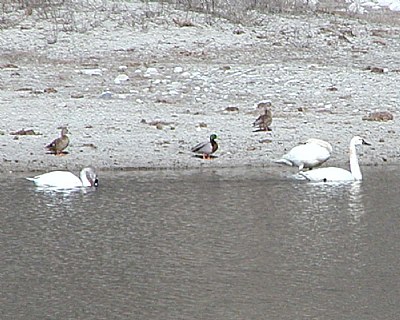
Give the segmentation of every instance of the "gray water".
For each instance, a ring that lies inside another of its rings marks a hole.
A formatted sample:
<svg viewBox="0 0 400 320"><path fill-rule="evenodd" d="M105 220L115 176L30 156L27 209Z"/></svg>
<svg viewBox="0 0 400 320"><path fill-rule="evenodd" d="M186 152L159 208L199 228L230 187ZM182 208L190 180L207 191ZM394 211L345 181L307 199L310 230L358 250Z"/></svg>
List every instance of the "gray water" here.
<svg viewBox="0 0 400 320"><path fill-rule="evenodd" d="M400 174L396 168L368 168L364 170L365 179L362 184L353 183L342 185L313 184L295 181L282 174L260 168L254 169L142 172L100 172L100 187L96 190L63 193L38 190L20 175L5 175L0 179L1 265L1 319L291 319L398 319L400 312L400 230L400 204L399 187Z"/></svg>

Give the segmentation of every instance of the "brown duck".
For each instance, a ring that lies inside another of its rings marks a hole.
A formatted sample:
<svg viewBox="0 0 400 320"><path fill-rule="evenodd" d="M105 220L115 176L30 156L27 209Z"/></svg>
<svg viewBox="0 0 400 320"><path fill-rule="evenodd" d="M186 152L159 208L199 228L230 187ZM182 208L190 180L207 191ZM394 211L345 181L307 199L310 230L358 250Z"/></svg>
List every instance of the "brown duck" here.
<svg viewBox="0 0 400 320"><path fill-rule="evenodd" d="M255 127L259 127L254 131L272 131L271 127L270 126L272 122L272 112L270 108L272 106L270 101L266 102L260 102L257 106L258 111L259 109L260 115L253 123L254 128Z"/></svg>
<svg viewBox="0 0 400 320"><path fill-rule="evenodd" d="M47 149L56 155L63 155L63 151L69 144L69 139L67 135L67 133L69 133L68 129L65 127L63 127L61 131L61 136L58 138L54 140L49 144L46 147Z"/></svg>

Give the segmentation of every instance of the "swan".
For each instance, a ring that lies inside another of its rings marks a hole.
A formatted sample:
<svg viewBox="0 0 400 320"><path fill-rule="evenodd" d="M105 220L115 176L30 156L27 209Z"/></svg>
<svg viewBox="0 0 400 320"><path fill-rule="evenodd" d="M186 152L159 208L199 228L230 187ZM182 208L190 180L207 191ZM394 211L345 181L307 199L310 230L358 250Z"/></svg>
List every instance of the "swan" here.
<svg viewBox="0 0 400 320"><path fill-rule="evenodd" d="M310 171L305 172L301 171L298 174L310 181L319 182L349 181L362 181L362 174L359 165L356 152L356 145L371 145L362 138L358 136L354 136L351 140L349 149L350 159L350 171L340 168L335 167L331 167L321 168Z"/></svg>
<svg viewBox="0 0 400 320"><path fill-rule="evenodd" d="M81 170L80 174L80 178L70 172L66 171L54 171L31 177L25 178L28 180L34 182L36 186L61 188L64 189L82 187L89 187L98 186L98 180L97 175L95 171L92 167L86 167Z"/></svg>
<svg viewBox="0 0 400 320"><path fill-rule="evenodd" d="M305 168L312 168L320 165L329 159L332 151L333 150L331 144L323 140L314 138L310 138L303 144L294 147L287 153L277 160L273 160L273 162L283 164L290 166L294 166L298 167L299 171L303 170Z"/></svg>

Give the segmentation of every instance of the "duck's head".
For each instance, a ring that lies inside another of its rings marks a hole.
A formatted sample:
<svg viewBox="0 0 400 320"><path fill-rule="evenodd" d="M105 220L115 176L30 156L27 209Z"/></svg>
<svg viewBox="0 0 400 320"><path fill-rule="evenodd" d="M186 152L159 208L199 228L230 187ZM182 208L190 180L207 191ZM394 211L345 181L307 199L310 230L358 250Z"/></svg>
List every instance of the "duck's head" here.
<svg viewBox="0 0 400 320"><path fill-rule="evenodd" d="M65 135L70 133L67 127L61 127L61 136L65 136Z"/></svg>
<svg viewBox="0 0 400 320"><path fill-rule="evenodd" d="M272 105L271 101L267 100L262 100L264 101L261 101L257 104L256 109L259 111L257 112L263 113L267 111L268 109L272 107Z"/></svg>
<svg viewBox="0 0 400 320"><path fill-rule="evenodd" d="M216 140L218 138L216 134L211 134L210 137L210 141Z"/></svg>

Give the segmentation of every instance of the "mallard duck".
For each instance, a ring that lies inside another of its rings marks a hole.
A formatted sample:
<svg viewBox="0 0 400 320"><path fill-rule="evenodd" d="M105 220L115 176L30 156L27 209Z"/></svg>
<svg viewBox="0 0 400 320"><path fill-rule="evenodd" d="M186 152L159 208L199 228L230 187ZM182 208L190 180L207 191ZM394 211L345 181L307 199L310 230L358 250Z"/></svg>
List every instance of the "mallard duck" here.
<svg viewBox="0 0 400 320"><path fill-rule="evenodd" d="M320 165L329 159L332 151L333 150L331 144L323 140L319 139L311 138L306 141L305 143L294 147L287 153L277 160L273 160L274 162L291 166L296 166L300 171L306 168L312 169L313 168Z"/></svg>
<svg viewBox="0 0 400 320"><path fill-rule="evenodd" d="M206 141L198 144L191 149L192 152L198 153L203 155L203 159L211 159L211 154L215 152L218 148L218 143L214 140L218 139L216 134L211 134L210 137L209 141Z"/></svg>
<svg viewBox="0 0 400 320"><path fill-rule="evenodd" d="M98 186L98 180L97 175L93 167L86 167L81 170L80 174L80 178L68 171L54 171L46 173L30 178L31 177L26 178L26 179L34 182L36 186L46 187L50 187L64 189L74 188L81 187L89 187Z"/></svg>
<svg viewBox="0 0 400 320"><path fill-rule="evenodd" d="M61 155L63 154L63 150L69 145L69 139L67 135L67 133L69 133L68 129L65 127L63 127L61 131L61 136L58 138L54 140L49 144L46 147L47 149L56 155Z"/></svg>
<svg viewBox="0 0 400 320"><path fill-rule="evenodd" d="M270 101L263 101L258 103L257 108L257 109L260 113L259 117L253 122L253 126L259 128L255 131L272 131L272 130L269 126L271 125L272 121L272 112L270 108L272 105Z"/></svg>
<svg viewBox="0 0 400 320"><path fill-rule="evenodd" d="M357 181L362 181L362 174L360 169L356 152L356 145L371 145L362 138L358 136L355 136L351 139L349 148L350 150L350 171L341 168L333 167L329 167L316 169L311 171L304 172L300 172L297 174L303 177L310 181L319 182L324 182Z"/></svg>

